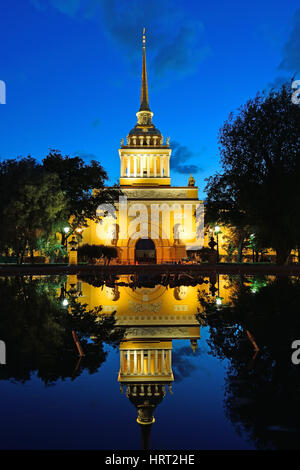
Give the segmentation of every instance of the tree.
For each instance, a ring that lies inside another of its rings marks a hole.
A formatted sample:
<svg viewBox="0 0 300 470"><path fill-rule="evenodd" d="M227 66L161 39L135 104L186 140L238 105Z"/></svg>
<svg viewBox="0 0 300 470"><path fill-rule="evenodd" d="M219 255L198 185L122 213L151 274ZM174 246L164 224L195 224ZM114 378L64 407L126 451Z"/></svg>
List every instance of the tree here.
<svg viewBox="0 0 300 470"><path fill-rule="evenodd" d="M258 449L294 449L299 447L300 423L298 410L300 403L300 367L292 362L291 357L293 350L291 346L300 328L299 304L300 300L300 283L298 278L280 277L276 279L248 278L237 277L232 279L230 304L221 308L217 307L213 299L200 299L204 311L197 316L201 325L209 326L210 333L208 342L212 356L229 362L226 370L224 403L227 415L239 434L246 434ZM259 348L259 352L255 352L247 336L247 330L253 336Z"/></svg>
<svg viewBox="0 0 300 470"><path fill-rule="evenodd" d="M46 174L43 170L42 166L36 162L33 158L29 157L17 160L15 159L5 160L0 163L0 217L1 221L0 242L0 249L8 254L12 250L18 258L21 263L28 249L33 257L33 252L37 247L38 239L42 237L46 239L52 232L54 227L61 218L61 214L65 211L65 195L61 189L58 177L53 174Z"/></svg>
<svg viewBox="0 0 300 470"><path fill-rule="evenodd" d="M232 113L221 129L219 137L222 171L208 179L206 188L207 196L207 220L214 219L224 224L228 223L239 231L255 234L257 241L261 246L275 248L277 256L276 260L279 265L285 263L292 249L298 245L300 236L300 219L297 213L300 201L300 187L298 183L300 176L300 107L291 101L291 88L287 82L278 90L272 90L268 93L259 94L240 108L236 117Z"/></svg>
<svg viewBox="0 0 300 470"><path fill-rule="evenodd" d="M50 258L50 263L54 262L55 258L59 257L63 257L68 255L67 249L62 245L58 239L57 240L56 234L52 234L49 238L44 238L42 237L37 240L37 248L40 253Z"/></svg>
<svg viewBox="0 0 300 470"><path fill-rule="evenodd" d="M101 306L91 308L80 302L75 293L66 293L69 303L67 308L63 305L58 295L59 289L63 287L65 279L60 277L40 279L29 279L23 276L0 279L1 313L1 337L7 345L7 364L1 373L1 379L11 379L24 382L30 379L34 372L46 384L53 384L58 380L70 377L75 378L85 370L92 374L96 372L107 357L107 352L104 347L105 343L117 348L123 337L123 329L116 326L115 314L104 315ZM75 368L77 357L77 350L71 334L75 330L84 351L85 355L80 362L80 366Z"/></svg>
<svg viewBox="0 0 300 470"><path fill-rule="evenodd" d="M43 167L48 173L57 175L60 181L60 185L66 196L66 209L57 227L62 237L62 245L77 227L83 227L88 225L88 220L98 221L97 209L101 204L108 203L114 204L118 197L120 192L117 186L110 188L103 185L107 179L107 174L99 162L92 160L89 165L83 161L83 159L77 156L71 157L67 155L63 156L59 150L51 150L43 161ZM65 226L69 226L71 230L67 234L63 231Z"/></svg>

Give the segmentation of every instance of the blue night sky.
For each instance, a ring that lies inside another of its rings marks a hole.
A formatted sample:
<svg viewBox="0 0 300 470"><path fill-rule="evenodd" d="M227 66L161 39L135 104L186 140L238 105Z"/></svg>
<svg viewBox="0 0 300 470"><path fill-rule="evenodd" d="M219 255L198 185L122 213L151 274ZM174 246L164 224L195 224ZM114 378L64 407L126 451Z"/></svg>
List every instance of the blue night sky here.
<svg viewBox="0 0 300 470"><path fill-rule="evenodd" d="M169 136L174 147L172 185L185 185L192 170L202 198L206 177L218 170L218 131L229 114L260 91L276 85L293 75L300 79L300 6L294 1L277 2L264 0L203 2L194 0L49 0L16 0L12 2L0 2L0 80L5 81L7 89L7 104L0 106L0 158L7 158L30 155L41 160L51 148L60 150L65 154L82 156L87 162L93 159L100 161L109 174L109 184L118 181L120 167L118 152L120 141L136 123L136 113L139 109L142 56L142 28L146 26L146 44L150 106L154 114L153 122L161 131L165 138Z"/></svg>

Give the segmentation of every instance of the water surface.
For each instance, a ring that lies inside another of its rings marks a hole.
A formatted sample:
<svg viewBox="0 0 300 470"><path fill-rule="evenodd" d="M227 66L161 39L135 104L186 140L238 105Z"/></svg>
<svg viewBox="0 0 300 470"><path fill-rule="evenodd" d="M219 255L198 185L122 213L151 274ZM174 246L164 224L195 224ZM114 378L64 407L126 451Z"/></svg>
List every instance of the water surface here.
<svg viewBox="0 0 300 470"><path fill-rule="evenodd" d="M0 278L0 338L6 342L6 364L0 366L1 449L138 449L149 446L153 449L262 449L299 448L300 426L300 367L291 362L291 343L300 336L299 319L300 281L296 278L220 276L192 278L183 274L154 279L138 275L104 279L89 276ZM85 356L80 358L71 332L76 333Z"/></svg>

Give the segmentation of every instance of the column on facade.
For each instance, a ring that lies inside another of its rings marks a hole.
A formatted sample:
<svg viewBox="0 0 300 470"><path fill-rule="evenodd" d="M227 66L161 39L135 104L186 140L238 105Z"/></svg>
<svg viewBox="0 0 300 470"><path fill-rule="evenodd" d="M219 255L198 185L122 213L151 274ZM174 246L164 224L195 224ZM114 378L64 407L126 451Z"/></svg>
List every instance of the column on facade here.
<svg viewBox="0 0 300 470"><path fill-rule="evenodd" d="M136 375L137 373L137 352L138 351L134 350L134 363L133 374Z"/></svg>
<svg viewBox="0 0 300 470"><path fill-rule="evenodd" d="M153 163L154 169L154 177L158 176L157 175L157 155L154 155L153 159L154 159Z"/></svg>
<svg viewBox="0 0 300 470"><path fill-rule="evenodd" d="M170 156L167 156L167 177L171 176L170 175Z"/></svg>
<svg viewBox="0 0 300 470"><path fill-rule="evenodd" d="M166 373L165 362L165 350L161 350L161 374L165 374Z"/></svg>
<svg viewBox="0 0 300 470"><path fill-rule="evenodd" d="M150 175L150 156L148 155L146 156L147 166L147 177L151 176Z"/></svg>
<svg viewBox="0 0 300 470"><path fill-rule="evenodd" d="M121 355L120 353L120 364L121 374L125 373L124 372L125 358L125 351L120 351Z"/></svg>
<svg viewBox="0 0 300 470"><path fill-rule="evenodd" d="M127 355L127 375L130 375L130 350L128 350L126 351Z"/></svg>
<svg viewBox="0 0 300 470"><path fill-rule="evenodd" d="M172 358L171 354L171 350L168 350L168 372L171 373L172 367L172 363L171 358Z"/></svg>
<svg viewBox="0 0 300 470"><path fill-rule="evenodd" d="M143 155L140 155L140 177L143 177Z"/></svg>
<svg viewBox="0 0 300 470"><path fill-rule="evenodd" d="M151 351L152 350L148 349L148 358L147 371L147 375L151 375Z"/></svg>
<svg viewBox="0 0 300 470"><path fill-rule="evenodd" d="M138 176L137 175L137 156L135 155L133 156L134 164L134 177Z"/></svg>
<svg viewBox="0 0 300 470"><path fill-rule="evenodd" d="M163 177L163 157L164 156L160 155L160 176Z"/></svg>
<svg viewBox="0 0 300 470"><path fill-rule="evenodd" d="M131 162L131 156L128 156L127 163L127 167L128 171L127 172L127 176L130 177L131 175L131 170L130 166Z"/></svg>
<svg viewBox="0 0 300 470"><path fill-rule="evenodd" d="M155 359L154 374L157 375L158 373L158 350L155 350Z"/></svg>
<svg viewBox="0 0 300 470"><path fill-rule="evenodd" d="M144 350L141 350L141 356L140 354L141 358L140 356L141 362L141 366L140 371L141 375L144 375Z"/></svg>

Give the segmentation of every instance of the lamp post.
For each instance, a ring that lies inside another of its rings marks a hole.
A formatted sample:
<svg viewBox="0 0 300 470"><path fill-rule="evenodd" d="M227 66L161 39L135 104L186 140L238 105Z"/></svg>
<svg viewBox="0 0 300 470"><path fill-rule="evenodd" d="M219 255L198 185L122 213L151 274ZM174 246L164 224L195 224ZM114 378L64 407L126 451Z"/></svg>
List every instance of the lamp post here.
<svg viewBox="0 0 300 470"><path fill-rule="evenodd" d="M220 226L216 225L214 229L217 240L217 263L219 263L219 240Z"/></svg>
<svg viewBox="0 0 300 470"><path fill-rule="evenodd" d="M255 234L253 233L251 234L250 235L250 245L252 248L252 261L254 264L255 260Z"/></svg>
<svg viewBox="0 0 300 470"><path fill-rule="evenodd" d="M67 249L67 235L70 230L70 227L66 226L63 229L64 234L65 234L64 236L63 245L65 245Z"/></svg>

